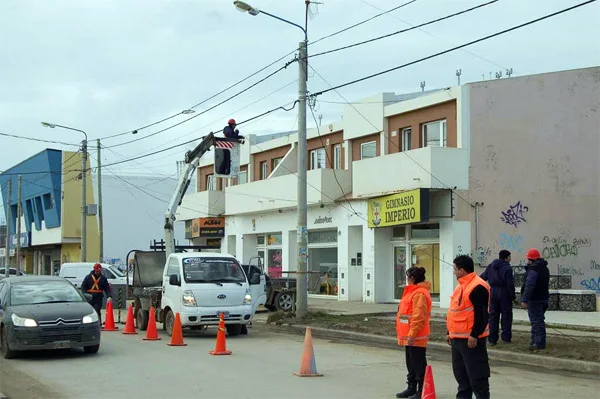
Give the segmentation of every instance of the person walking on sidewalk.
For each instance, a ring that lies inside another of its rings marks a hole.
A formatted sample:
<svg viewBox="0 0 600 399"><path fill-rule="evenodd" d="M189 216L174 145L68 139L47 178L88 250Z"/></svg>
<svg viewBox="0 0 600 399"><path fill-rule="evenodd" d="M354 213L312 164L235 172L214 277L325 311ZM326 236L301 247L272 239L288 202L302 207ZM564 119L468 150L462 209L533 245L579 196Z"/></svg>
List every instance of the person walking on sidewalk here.
<svg viewBox="0 0 600 399"><path fill-rule="evenodd" d="M88 293L92 295L90 303L97 313L99 318L99 323L102 325L101 311L103 302L103 294L106 293L107 297L107 302L112 300L111 297L111 287L106 278L102 273L102 268L101 264L97 263L93 265L93 271L85 277L81 285L81 289L84 293Z"/></svg>
<svg viewBox="0 0 600 399"><path fill-rule="evenodd" d="M516 299L513 270L510 264L511 258L511 253L507 250L501 250L499 253L499 258L493 261L480 276L484 280L488 282L491 288L491 297L489 311L489 330L488 343L493 346L496 345L499 339L499 325L501 316L501 338L504 343L510 343L512 338L513 302Z"/></svg>
<svg viewBox="0 0 600 399"><path fill-rule="evenodd" d="M408 371L407 380L408 388L395 396L399 398L420 399L422 394L425 372L427 364L426 357L426 348L429 341L430 331L430 318L432 306L432 302L430 293L431 285L425 278L426 269L422 267L410 267L406 273L408 284L405 288L399 306L396 321L396 326L398 345L405 347L406 366Z"/></svg>
<svg viewBox="0 0 600 399"><path fill-rule="evenodd" d="M524 268L526 269L524 285L521 290L521 308L527 309L531 327L530 350L534 351L546 348L546 338L545 313L548 308L549 296L549 279L550 273L547 266L548 262L541 257L539 250L532 248L527 252L526 257L529 264Z"/></svg>
<svg viewBox="0 0 600 399"><path fill-rule="evenodd" d="M489 383L490 371L486 340L489 334L488 321L488 309L490 297L490 286L474 272L474 263L471 257L463 254L454 259L454 273L459 283L452 295L447 317L447 343L451 345L453 372L458 385L457 399L471 399L474 392L476 399L490 399Z"/></svg>

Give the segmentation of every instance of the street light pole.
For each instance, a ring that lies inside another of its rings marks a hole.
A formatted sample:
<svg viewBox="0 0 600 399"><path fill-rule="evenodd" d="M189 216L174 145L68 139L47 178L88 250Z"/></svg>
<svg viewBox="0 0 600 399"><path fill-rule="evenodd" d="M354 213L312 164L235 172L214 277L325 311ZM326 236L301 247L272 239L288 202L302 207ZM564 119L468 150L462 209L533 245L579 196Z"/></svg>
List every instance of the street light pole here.
<svg viewBox="0 0 600 399"><path fill-rule="evenodd" d="M263 14L294 26L302 30L304 34L304 41L299 43L299 60L298 109L298 159L297 172L298 177L297 184L297 247L296 288L296 316L300 318L306 315L308 311L308 297L307 261L308 249L307 212L307 143L306 120L307 82L307 68L308 60L307 51L308 37L307 32L308 10L311 0L305 0L305 27L251 6L243 1L235 0L233 5L240 11L255 16Z"/></svg>
<svg viewBox="0 0 600 399"><path fill-rule="evenodd" d="M82 195L81 202L82 200L81 219L81 256L80 258L81 262L86 262L87 236L87 200L86 196L87 164L87 142L88 140L86 131L66 126L45 122L41 122L44 127L54 128L58 127L69 130L77 131L83 134L85 138L82 142L82 171Z"/></svg>

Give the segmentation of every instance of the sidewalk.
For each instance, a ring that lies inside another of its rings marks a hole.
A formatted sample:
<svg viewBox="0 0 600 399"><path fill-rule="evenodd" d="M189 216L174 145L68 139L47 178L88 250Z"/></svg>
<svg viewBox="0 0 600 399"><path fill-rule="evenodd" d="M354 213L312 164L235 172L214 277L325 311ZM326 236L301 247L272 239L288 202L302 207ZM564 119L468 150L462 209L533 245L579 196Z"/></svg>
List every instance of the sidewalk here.
<svg viewBox="0 0 600 399"><path fill-rule="evenodd" d="M315 298L308 298L308 305L310 310L315 311L321 310L328 313L344 315L383 313L396 313L399 305L395 303L375 304L371 303L336 301L338 300ZM568 328L576 328L591 329L600 331L600 316L598 312L578 312L556 311L548 311L545 316L547 325ZM526 309L513 309L513 321L518 322L530 324ZM432 310L432 316L438 318L445 318L446 310L435 306Z"/></svg>

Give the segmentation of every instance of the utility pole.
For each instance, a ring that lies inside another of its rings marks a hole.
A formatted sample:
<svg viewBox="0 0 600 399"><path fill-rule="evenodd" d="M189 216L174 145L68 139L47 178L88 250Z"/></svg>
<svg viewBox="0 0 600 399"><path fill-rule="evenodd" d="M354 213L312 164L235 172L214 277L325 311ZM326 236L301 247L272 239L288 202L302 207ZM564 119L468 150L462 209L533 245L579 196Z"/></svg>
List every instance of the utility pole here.
<svg viewBox="0 0 600 399"><path fill-rule="evenodd" d="M16 250L15 254L16 260L16 276L20 275L20 251L21 245L20 241L21 227L21 215L22 211L21 207L22 193L22 175L18 176L17 206L16 237L17 238L16 245Z"/></svg>
<svg viewBox="0 0 600 399"><path fill-rule="evenodd" d="M82 185L82 189L81 230L81 262L86 262L87 227L87 212L86 183L87 175L86 177L87 161L87 139L82 140Z"/></svg>
<svg viewBox="0 0 600 399"><path fill-rule="evenodd" d="M102 192L101 157L101 146L100 139L97 139L97 179L98 201L98 209L99 231L99 262L103 262L103 224L102 201Z"/></svg>
<svg viewBox="0 0 600 399"><path fill-rule="evenodd" d="M458 81L458 86L460 86L460 81L462 73L462 69L458 69L456 70L456 74Z"/></svg>
<svg viewBox="0 0 600 399"><path fill-rule="evenodd" d="M11 212L11 206L12 184L12 178L6 183L8 184L7 191L8 191L6 201L7 220L6 221L6 233L5 256L5 277L9 277L10 249L9 243L10 239L10 235L11 219L12 219Z"/></svg>

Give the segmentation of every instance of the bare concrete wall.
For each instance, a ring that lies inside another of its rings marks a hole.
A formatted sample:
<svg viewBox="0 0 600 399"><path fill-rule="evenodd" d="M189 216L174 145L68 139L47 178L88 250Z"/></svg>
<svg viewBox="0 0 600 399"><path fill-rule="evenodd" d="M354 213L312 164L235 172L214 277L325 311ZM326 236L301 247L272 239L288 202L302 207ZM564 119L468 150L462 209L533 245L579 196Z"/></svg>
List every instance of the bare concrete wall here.
<svg viewBox="0 0 600 399"><path fill-rule="evenodd" d="M473 226L473 248L477 248L474 255L485 265L497 256L499 250L505 248L513 253L513 264L525 263L524 256L529 247L537 247L548 261L552 274L571 275L573 279L572 287L579 289L590 288L600 294L600 138L600 68L597 67L470 84L471 164L469 200L484 203L479 215L479 240L475 247L475 231Z"/></svg>

